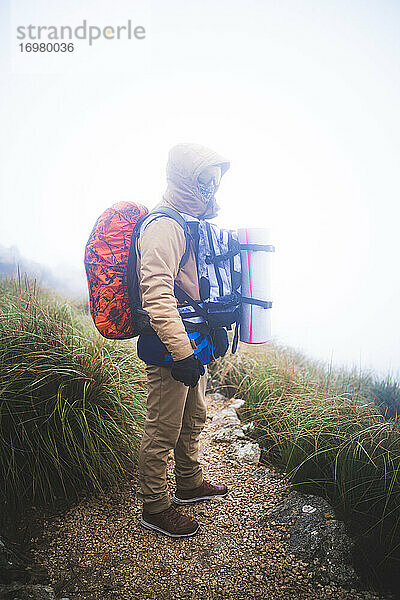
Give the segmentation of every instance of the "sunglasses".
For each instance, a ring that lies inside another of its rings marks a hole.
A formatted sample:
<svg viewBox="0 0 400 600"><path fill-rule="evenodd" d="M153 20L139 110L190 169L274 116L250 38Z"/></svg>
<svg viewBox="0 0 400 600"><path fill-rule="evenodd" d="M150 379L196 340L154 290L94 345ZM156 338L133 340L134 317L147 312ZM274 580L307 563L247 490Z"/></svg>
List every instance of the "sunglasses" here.
<svg viewBox="0 0 400 600"><path fill-rule="evenodd" d="M199 184L203 185L208 186L213 182L214 186L217 187L219 186L221 178L221 167L213 167L209 169L205 169L197 178Z"/></svg>

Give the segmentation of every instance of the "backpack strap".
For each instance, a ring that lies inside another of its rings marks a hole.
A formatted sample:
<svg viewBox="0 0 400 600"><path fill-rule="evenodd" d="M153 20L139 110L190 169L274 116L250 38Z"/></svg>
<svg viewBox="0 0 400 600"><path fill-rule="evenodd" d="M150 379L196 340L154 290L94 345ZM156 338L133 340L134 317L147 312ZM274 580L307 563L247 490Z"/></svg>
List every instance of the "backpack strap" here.
<svg viewBox="0 0 400 600"><path fill-rule="evenodd" d="M136 244L139 247L140 230L143 223L150 215L154 214L156 218L163 215L170 217L178 223L184 231L186 244L184 253L180 261L178 271L185 265L188 259L190 251L190 241L191 237L188 225L186 221L178 211L168 207L162 207L152 211L143 218L138 221L133 229L128 259L126 278L127 289L132 315L139 315L141 307L138 281L136 274L136 267L137 263L136 256Z"/></svg>
<svg viewBox="0 0 400 600"><path fill-rule="evenodd" d="M184 253L179 264L178 273L186 263L189 257L190 249L190 240L191 238L188 225L186 221L178 211L169 207L160 207L160 208L152 210L147 217L152 214L161 216L164 215L169 217L176 221L182 228L184 232L186 244Z"/></svg>
<svg viewBox="0 0 400 600"><path fill-rule="evenodd" d="M195 300L188 294L179 286L175 282L174 290L177 298L179 302L183 303L185 302L193 308L194 308L196 312L195 314L191 313L190 312L189 317L198 316L202 316L207 322L208 318L208 314L206 310Z"/></svg>
<svg viewBox="0 0 400 600"><path fill-rule="evenodd" d="M219 290L219 296L223 296L224 291L223 284L221 276L217 262L215 249L214 247L213 236L210 223L205 222L207 235L210 254L209 261L207 264L213 264L214 270L215 275Z"/></svg>
<svg viewBox="0 0 400 600"><path fill-rule="evenodd" d="M253 244L240 244L240 250L261 251L269 252L273 252L275 251L275 247L273 245Z"/></svg>
<svg viewBox="0 0 400 600"><path fill-rule="evenodd" d="M242 296L241 299L242 303L254 305L259 306L265 309L270 308L272 308L272 302L270 301L266 301L253 298L250 298Z"/></svg>

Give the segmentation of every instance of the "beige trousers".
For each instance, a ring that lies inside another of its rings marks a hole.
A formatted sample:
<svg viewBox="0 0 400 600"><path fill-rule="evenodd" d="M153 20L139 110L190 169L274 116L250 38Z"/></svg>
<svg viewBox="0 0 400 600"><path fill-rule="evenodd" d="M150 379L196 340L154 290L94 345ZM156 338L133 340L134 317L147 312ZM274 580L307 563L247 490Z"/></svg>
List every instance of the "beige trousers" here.
<svg viewBox="0 0 400 600"><path fill-rule="evenodd" d="M166 473L168 456L171 449L174 449L174 471L177 490L191 489L201 485L203 480L202 469L198 459L199 451L199 438L206 421L206 408L205 393L207 377L207 369L195 388L190 388L173 379L170 368L146 365L148 390L146 417L139 458L139 476L140 488L137 495L148 512L157 513L169 507L171 503L167 488Z"/></svg>

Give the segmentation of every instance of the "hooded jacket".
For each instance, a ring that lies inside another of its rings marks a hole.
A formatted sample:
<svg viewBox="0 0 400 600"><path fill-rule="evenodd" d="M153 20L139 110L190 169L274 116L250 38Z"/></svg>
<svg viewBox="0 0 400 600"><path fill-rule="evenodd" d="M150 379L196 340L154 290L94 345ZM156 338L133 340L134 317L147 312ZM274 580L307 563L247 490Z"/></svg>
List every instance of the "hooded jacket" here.
<svg viewBox="0 0 400 600"><path fill-rule="evenodd" d="M182 227L169 217L161 217L148 224L141 237L137 268L138 272L139 290L143 309L148 312L151 326L170 353L174 361L184 359L193 354L193 348L177 309L178 303L174 293L175 282L195 300L200 300L195 252L192 241L187 262L178 273L179 265L186 248L186 239ZM154 209L166 206L196 218L214 218L219 208L214 199L210 201L205 200L200 193L197 178L201 171L210 166L221 166L221 176L228 170L230 162L209 148L196 144L185 143L174 146L169 153L166 171L168 185L161 202Z"/></svg>

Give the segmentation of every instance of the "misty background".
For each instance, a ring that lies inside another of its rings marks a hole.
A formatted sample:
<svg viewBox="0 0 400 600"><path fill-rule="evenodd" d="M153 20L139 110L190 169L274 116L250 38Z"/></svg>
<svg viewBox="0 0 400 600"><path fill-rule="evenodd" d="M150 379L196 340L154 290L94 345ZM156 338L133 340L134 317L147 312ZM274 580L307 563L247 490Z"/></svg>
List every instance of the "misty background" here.
<svg viewBox="0 0 400 600"><path fill-rule="evenodd" d="M400 61L400 4L394 1L276 1L264 0L204 2L115 0L106 6L92 0L63 2L14 0L1 3L0 164L0 264L26 264L74 295L86 294L83 260L84 246L98 214L117 200L134 200L153 208L166 188L165 167L169 147L186 140L210 146L231 160L231 168L223 178L217 196L221 211L216 223L224 227L268 227L276 250L272 262L272 331L275 341L296 347L315 359L400 377L399 255ZM98 40L91 46L81 41L72 54L29 54L18 51L17 25L80 25L84 19L98 26L126 24L127 19L146 28L145 40Z"/></svg>

